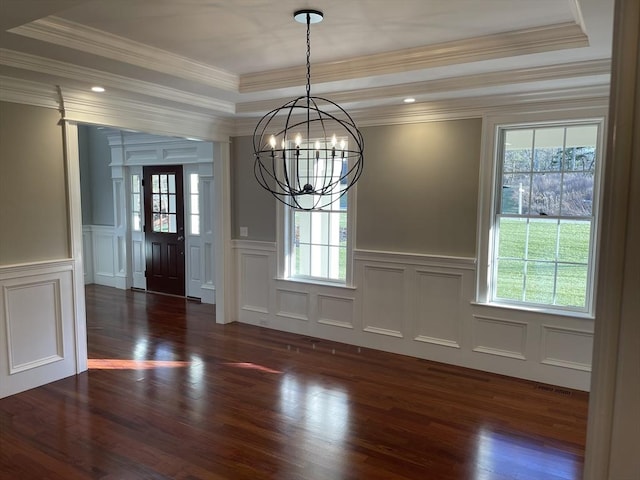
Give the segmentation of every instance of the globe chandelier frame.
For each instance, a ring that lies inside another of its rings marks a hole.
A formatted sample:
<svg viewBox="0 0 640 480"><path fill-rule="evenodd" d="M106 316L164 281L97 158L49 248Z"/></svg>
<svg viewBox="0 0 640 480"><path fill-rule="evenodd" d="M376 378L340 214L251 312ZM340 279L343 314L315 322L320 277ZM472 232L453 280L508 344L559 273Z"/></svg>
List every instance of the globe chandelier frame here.
<svg viewBox="0 0 640 480"><path fill-rule="evenodd" d="M259 184L279 201L293 208L304 210L319 210L327 207L345 195L361 176L364 162L364 140L353 119L340 105L326 98L311 95L310 42L310 24L322 21L324 16L321 11L305 9L296 11L293 17L298 23L306 23L306 93L266 113L256 125L253 136L254 161L254 175Z"/></svg>

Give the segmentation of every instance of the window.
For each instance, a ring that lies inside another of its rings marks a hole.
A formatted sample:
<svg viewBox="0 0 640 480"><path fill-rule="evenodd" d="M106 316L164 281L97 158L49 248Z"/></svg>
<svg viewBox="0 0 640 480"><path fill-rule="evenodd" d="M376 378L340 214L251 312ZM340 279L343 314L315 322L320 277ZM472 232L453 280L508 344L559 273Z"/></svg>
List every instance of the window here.
<svg viewBox="0 0 640 480"><path fill-rule="evenodd" d="M172 173L168 174L155 174L151 175L152 185L152 232L177 233L176 187L176 175Z"/></svg>
<svg viewBox="0 0 640 480"><path fill-rule="evenodd" d="M491 247L492 255L489 272L489 300L494 302L546 307L555 309L590 312L592 300L597 200L597 184L600 156L600 123L574 123L568 124L498 127L497 160L492 226Z"/></svg>
<svg viewBox="0 0 640 480"><path fill-rule="evenodd" d="M200 223L199 200L199 175L196 173L191 173L189 176L190 187L189 191L190 209L190 231L191 235L200 235Z"/></svg>
<svg viewBox="0 0 640 480"><path fill-rule="evenodd" d="M353 188L342 196L343 190L338 190L334 195L335 201L326 207L319 210L306 210L284 206L285 218L284 226L285 232L285 276L289 278L335 282L344 284L348 282L350 258L349 245L349 197ZM334 165L330 165L331 160L313 158L313 147L317 141L313 140L308 144L301 144L301 151L307 152L307 145L310 145L311 158L299 165L306 170L300 173L312 181L316 177L324 176L325 171L334 171L336 181L347 166L346 162L339 158L333 159ZM314 205L314 199L309 196L300 198L301 207Z"/></svg>
<svg viewBox="0 0 640 480"><path fill-rule="evenodd" d="M137 232L141 231L142 224L141 223L141 192L140 188L141 186L140 175L134 173L131 177L131 203L132 225L132 230Z"/></svg>

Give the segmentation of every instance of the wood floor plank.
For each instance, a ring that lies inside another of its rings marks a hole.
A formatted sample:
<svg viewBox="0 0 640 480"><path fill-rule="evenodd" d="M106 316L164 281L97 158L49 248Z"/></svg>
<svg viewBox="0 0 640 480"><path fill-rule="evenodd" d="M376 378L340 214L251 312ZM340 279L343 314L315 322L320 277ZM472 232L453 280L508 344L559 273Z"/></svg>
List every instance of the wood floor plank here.
<svg viewBox="0 0 640 480"><path fill-rule="evenodd" d="M582 475L588 394L399 355L240 324L216 325L214 307L176 298L88 285L86 295L90 370L86 373L0 400L0 479L85 479L338 480L342 479L391 480L579 480Z"/></svg>

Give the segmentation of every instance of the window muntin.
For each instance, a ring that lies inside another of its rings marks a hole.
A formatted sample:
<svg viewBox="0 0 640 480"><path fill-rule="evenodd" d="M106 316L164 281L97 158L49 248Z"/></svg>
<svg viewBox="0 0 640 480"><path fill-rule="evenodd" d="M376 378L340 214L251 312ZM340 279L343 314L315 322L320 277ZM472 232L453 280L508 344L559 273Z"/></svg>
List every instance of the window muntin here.
<svg viewBox="0 0 640 480"><path fill-rule="evenodd" d="M490 297L492 301L543 306L579 311L588 311L591 301L594 249L594 228L595 222L593 209L598 151L599 125L592 123L518 128L503 128L499 130L499 157L497 173L498 180L494 224L493 267L491 274Z"/></svg>
<svg viewBox="0 0 640 480"><path fill-rule="evenodd" d="M301 208L285 206L285 214L287 218L287 270L289 278L312 279L342 283L346 283L348 258L347 251L348 229L348 196L345 192L346 179L332 195L334 202L320 210L303 210L313 205L315 200L312 195L302 196L298 199ZM316 158L314 154L315 148L324 148L320 141L313 141L300 144L300 156L305 160L296 164L302 169L299 175L309 183L322 180L327 172L336 181L347 166L341 158L331 159ZM292 162L288 166L291 172L296 162Z"/></svg>

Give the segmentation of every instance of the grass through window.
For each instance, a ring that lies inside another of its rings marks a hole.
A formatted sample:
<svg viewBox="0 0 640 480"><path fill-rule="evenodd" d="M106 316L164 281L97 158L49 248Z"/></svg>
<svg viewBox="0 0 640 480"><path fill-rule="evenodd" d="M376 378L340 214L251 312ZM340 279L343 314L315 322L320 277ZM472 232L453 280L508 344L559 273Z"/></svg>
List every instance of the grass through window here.
<svg viewBox="0 0 640 480"><path fill-rule="evenodd" d="M499 222L498 262L495 297L499 299L519 301L530 303L584 308L586 304L588 269L589 247L591 232L591 222L586 220L543 220L523 218L503 218Z"/></svg>

